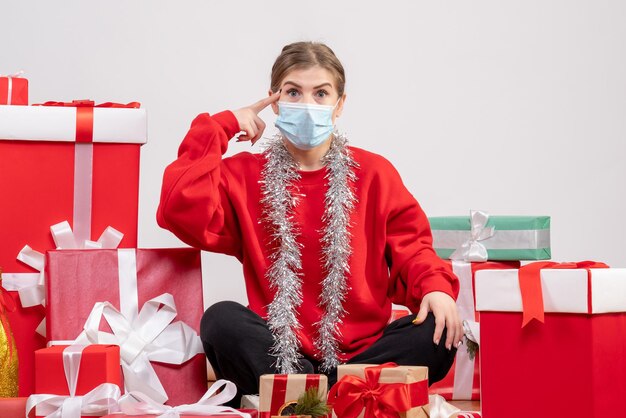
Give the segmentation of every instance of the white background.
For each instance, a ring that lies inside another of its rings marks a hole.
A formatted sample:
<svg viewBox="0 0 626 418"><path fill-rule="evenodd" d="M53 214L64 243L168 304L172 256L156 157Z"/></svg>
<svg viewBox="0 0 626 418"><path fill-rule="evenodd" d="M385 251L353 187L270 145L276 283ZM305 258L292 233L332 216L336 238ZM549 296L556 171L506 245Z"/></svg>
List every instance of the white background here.
<svg viewBox="0 0 626 418"><path fill-rule="evenodd" d="M465 215L471 207L500 215L551 215L553 259L560 261L595 259L626 268L626 202L623 185L626 178L626 4L623 0L425 1L221 1L40 1L3 1L0 28L0 74L24 69L30 81L31 103L89 98L96 101L141 102L149 114L149 143L142 148L140 196L139 243L141 247L182 246L172 234L159 228L155 221L162 171L175 157L178 146L195 114L236 108L252 103L267 94L271 65L284 44L299 40L323 41L332 47L346 68L348 101L338 127L350 136L352 144L384 155L393 162L428 215ZM209 301L225 299L245 300L240 266L236 260L208 254ZM251 148L248 143L232 145L228 154ZM262 115L273 133L273 114L267 110Z"/></svg>

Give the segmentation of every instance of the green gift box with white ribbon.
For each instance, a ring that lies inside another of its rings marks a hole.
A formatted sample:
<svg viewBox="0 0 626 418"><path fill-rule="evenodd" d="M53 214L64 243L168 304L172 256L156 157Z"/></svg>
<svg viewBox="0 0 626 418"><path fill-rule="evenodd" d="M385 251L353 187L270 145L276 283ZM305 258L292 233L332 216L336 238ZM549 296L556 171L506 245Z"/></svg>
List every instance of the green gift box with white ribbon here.
<svg viewBox="0 0 626 418"><path fill-rule="evenodd" d="M429 217L433 238L433 246L440 258L469 261L506 260L545 260L551 258L550 237L550 216L490 216L484 211L471 211L470 216L457 216Z"/></svg>

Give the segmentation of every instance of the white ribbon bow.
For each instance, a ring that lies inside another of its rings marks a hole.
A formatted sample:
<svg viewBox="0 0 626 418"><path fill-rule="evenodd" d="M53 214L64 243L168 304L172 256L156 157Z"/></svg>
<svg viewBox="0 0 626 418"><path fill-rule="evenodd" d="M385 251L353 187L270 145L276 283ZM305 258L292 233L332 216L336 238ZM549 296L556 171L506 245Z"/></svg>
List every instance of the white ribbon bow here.
<svg viewBox="0 0 626 418"><path fill-rule="evenodd" d="M0 77L15 78L19 78L26 72L23 70L19 70L19 71L11 75L6 75L0 74Z"/></svg>
<svg viewBox="0 0 626 418"><path fill-rule="evenodd" d="M441 395L429 395L429 407L428 414L429 418L450 418L454 416L458 418L472 418L476 416L480 416L480 414L476 412L463 411L447 402Z"/></svg>
<svg viewBox="0 0 626 418"><path fill-rule="evenodd" d="M471 262L480 262L488 260L488 253L486 248L483 244L479 242L485 240L494 236L495 231L493 226L486 227L489 217L487 212L471 210L470 213L470 226L471 224L470 238L454 251L450 257L450 259Z"/></svg>
<svg viewBox="0 0 626 418"><path fill-rule="evenodd" d="M71 397L67 396L51 395L46 394L40 395L32 395L28 398L27 405L27 416L33 408L37 407L38 413L42 414L47 418L79 418L83 415L89 414L96 415L102 415L117 411L117 402L120 396L120 390L115 384L107 383L103 383L84 395Z"/></svg>
<svg viewBox="0 0 626 418"><path fill-rule="evenodd" d="M464 335L465 335L467 339L479 345L480 345L480 325L478 322L469 320L464 320L462 323L464 331Z"/></svg>
<svg viewBox="0 0 626 418"><path fill-rule="evenodd" d="M84 330L74 342L78 344L114 344L119 345L126 390L143 392L160 403L167 401L168 397L150 361L181 365L196 355L204 352L200 339L193 329L181 321L171 322L178 315L173 296L167 292L146 302L137 316L133 318L126 317L108 302L99 302L95 304L84 326ZM103 317L112 329L113 333L99 331L99 325Z"/></svg>
<svg viewBox="0 0 626 418"><path fill-rule="evenodd" d="M22 307L30 307L40 305L45 306L45 258L44 254L33 249L27 245L18 253L17 259L40 273L4 273L3 278L3 287L10 291L18 291ZM51 233L57 249L112 249L117 248L123 238L124 234L109 225L97 241L85 240L81 241L77 239L68 221L64 221L50 227ZM39 334L45 337L45 317L36 329Z"/></svg>
<svg viewBox="0 0 626 418"><path fill-rule="evenodd" d="M197 403L193 404L187 404L174 407L160 404L141 392L130 392L122 397L119 402L121 412L127 415L136 415L159 414L157 418L179 418L182 414L199 415L230 415L235 414L244 418L252 418L249 414L227 407L221 405L233 399L237 391L236 387L232 382L225 380L217 380Z"/></svg>
<svg viewBox="0 0 626 418"><path fill-rule="evenodd" d="M63 360L65 375L68 386L69 396L49 394L40 394L32 395L27 399L26 413L27 417L31 410L36 407L38 415L42 414L47 418L79 418L84 414L91 414L104 415L118 410L118 403L121 393L117 385L110 383L104 383L98 386L83 396L76 396L76 388L84 346L72 345L63 350Z"/></svg>
<svg viewBox="0 0 626 418"><path fill-rule="evenodd" d="M429 418L449 418L455 413L459 412L461 410L454 406L449 403L440 395L429 395L429 410L428 414Z"/></svg>

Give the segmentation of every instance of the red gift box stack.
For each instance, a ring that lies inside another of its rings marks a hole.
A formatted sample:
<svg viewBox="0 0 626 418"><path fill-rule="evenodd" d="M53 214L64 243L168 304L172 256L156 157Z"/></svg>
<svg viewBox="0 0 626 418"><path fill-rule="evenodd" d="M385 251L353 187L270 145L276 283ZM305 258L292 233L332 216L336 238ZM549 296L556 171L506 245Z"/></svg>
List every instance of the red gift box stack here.
<svg viewBox="0 0 626 418"><path fill-rule="evenodd" d="M0 264L4 271L3 285L9 290L19 309L9 314L20 360L19 396L29 396L34 390L34 351L45 346L45 339L35 332L44 317L44 306L31 306L43 302L43 256L40 252L58 247L75 248L106 246L112 235L110 226L123 233L123 238L117 242L123 247L135 247L137 243L137 225L140 145L146 141L145 111L132 104L130 108L97 107L91 102L82 102L67 106L0 106L0 154L4 157L0 168L0 190L4 196L11 196L10 203L0 206L0 229L3 233L3 244L0 250ZM92 242L92 232L107 231L100 242ZM58 226L53 237L49 231L52 225Z"/></svg>
<svg viewBox="0 0 626 418"><path fill-rule="evenodd" d="M34 403L46 394L65 395L61 387L67 374L58 361L64 352L54 344L114 344L118 351L114 367L119 376L121 368L124 383L116 383L127 390L139 390L157 402L172 405L193 404L208 393L206 361L198 334L203 307L200 251L192 249L167 249L137 250L139 167L140 147L146 140L146 114L139 104L94 103L90 101L48 102L42 105L26 106L28 102L26 78L0 77L0 153L4 156L0 169L0 192L11 197L10 204L0 206L0 228L3 232L3 244L0 250L0 265L4 269L3 284L18 308L8 316L14 331L19 359L19 394ZM71 396L81 396L84 388L81 380L90 375L93 384L102 384L112 379L93 372L94 354L89 347L84 352L83 374ZM36 407L47 414L51 407L44 403ZM39 351L48 341L53 347ZM112 365L108 356L106 365Z"/></svg>

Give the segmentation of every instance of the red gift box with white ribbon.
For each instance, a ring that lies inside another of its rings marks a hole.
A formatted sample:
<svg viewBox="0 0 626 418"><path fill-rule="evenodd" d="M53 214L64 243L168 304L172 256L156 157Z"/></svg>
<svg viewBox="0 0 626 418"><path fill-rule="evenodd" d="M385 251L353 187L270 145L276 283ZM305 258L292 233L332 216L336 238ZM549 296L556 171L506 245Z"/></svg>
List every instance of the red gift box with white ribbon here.
<svg viewBox="0 0 626 418"><path fill-rule="evenodd" d="M448 400L480 400L480 370L479 366L480 350L472 354L468 351L468 347L465 343L459 347L452 367L444 379L432 385L429 389L429 393L441 395ZM495 262L497 261L480 262L448 261L452 266L453 271L459 279L460 285L459 295L457 299L457 305L460 317L466 327L476 330L480 321L479 313L475 311L474 284L475 275L477 271L518 268L520 261ZM480 338L476 334L474 338Z"/></svg>
<svg viewBox="0 0 626 418"><path fill-rule="evenodd" d="M28 81L26 78L22 77L23 71L17 73L12 75L0 75L0 105L28 105Z"/></svg>
<svg viewBox="0 0 626 418"><path fill-rule="evenodd" d="M48 251L46 256L47 314L47 333L53 344L72 342L79 343L120 344L122 368L126 390L142 392L158 402L176 405L196 402L207 391L207 370L204 352L198 335L203 309L202 277L200 251L189 248L168 249L66 250Z"/></svg>
<svg viewBox="0 0 626 418"><path fill-rule="evenodd" d="M101 416L118 410L117 403L121 394L122 379L119 364L120 351L119 347L110 345L91 345L87 346L56 346L39 350L35 353L36 365L36 373L35 394L28 398L26 406L26 413L36 411L37 418L53 414L70 418L78 418L82 416Z"/></svg>
<svg viewBox="0 0 626 418"><path fill-rule="evenodd" d="M528 410L510 405L534 405L532 416L543 417L560 417L571 416L593 418L619 415L626 407L626 360L626 268L608 268L600 263L581 262L577 263L532 263L513 270L489 270L477 272L475 281L476 289L476 308L480 312L481 342L481 407L484 418L520 418L528 416Z"/></svg>
<svg viewBox="0 0 626 418"><path fill-rule="evenodd" d="M3 203L0 207L0 230L3 234L0 249L0 264L4 271L3 286L9 290L19 309L8 315L12 325L20 360L19 392L22 397L31 394L34 388L34 351L45 346L45 338L35 333L44 316L43 299L43 253L48 249L62 248L135 247L137 243L137 228L140 146L146 142L146 110L137 108L138 104L120 105L109 103L98 105L88 101L70 103L53 103L49 106L0 106L0 191ZM51 226L56 226L55 235L50 233Z"/></svg>

